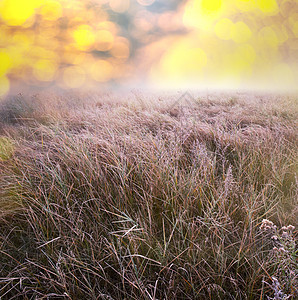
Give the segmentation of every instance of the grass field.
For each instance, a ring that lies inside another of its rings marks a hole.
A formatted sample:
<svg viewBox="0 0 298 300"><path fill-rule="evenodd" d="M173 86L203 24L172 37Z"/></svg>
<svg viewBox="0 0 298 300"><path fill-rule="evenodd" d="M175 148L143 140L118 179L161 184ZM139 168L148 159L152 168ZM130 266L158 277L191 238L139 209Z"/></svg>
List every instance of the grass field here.
<svg viewBox="0 0 298 300"><path fill-rule="evenodd" d="M298 96L254 94L246 93L199 95L190 101L184 98L177 102L179 94L151 95L136 93L132 94L65 95L13 96L0 102L0 299L214 299L295 299L298 295L297 244L297 204Z"/></svg>

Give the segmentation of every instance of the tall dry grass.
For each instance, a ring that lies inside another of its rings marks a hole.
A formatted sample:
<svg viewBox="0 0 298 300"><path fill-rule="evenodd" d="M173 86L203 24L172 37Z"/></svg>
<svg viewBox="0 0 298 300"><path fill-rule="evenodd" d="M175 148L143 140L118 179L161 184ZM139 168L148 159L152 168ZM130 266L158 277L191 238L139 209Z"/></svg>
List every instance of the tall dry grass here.
<svg viewBox="0 0 298 300"><path fill-rule="evenodd" d="M24 109L13 110L8 99L2 106L2 116L10 109L9 119L2 118L0 133L14 144L14 153L0 162L0 262L0 299L268 299L294 299L297 295L297 257L296 232L292 227L280 229L283 225L297 225L297 97L243 94L229 95L196 96L195 102L173 105L178 95L144 95L135 93L127 96L109 94L89 97L87 100L76 98L76 104L70 101L76 96L60 97L52 95L50 104L41 97L31 100L19 95L18 103L27 103ZM267 226L262 219L273 221Z"/></svg>

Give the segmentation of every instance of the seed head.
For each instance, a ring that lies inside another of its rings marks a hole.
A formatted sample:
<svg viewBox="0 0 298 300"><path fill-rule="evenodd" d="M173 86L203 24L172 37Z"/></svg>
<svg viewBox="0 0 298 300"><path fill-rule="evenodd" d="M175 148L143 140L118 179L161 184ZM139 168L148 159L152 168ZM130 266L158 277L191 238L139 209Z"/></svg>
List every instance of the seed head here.
<svg viewBox="0 0 298 300"><path fill-rule="evenodd" d="M267 219L263 219L262 222L261 226L260 227L261 230L266 231L275 231L276 229L276 225L273 225L275 224L271 221Z"/></svg>

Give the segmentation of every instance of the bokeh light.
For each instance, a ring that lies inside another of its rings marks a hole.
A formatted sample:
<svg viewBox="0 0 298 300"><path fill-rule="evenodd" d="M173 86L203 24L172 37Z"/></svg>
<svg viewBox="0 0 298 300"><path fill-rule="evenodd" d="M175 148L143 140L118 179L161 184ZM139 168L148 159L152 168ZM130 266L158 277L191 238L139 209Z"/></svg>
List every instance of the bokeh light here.
<svg viewBox="0 0 298 300"><path fill-rule="evenodd" d="M140 4L145 6L149 6L153 4L155 0L137 0Z"/></svg>
<svg viewBox="0 0 298 300"><path fill-rule="evenodd" d="M106 82L110 80L112 78L113 74L113 66L109 61L105 60L98 60L93 65L91 71L92 76L94 79L95 80L99 82Z"/></svg>
<svg viewBox="0 0 298 300"><path fill-rule="evenodd" d="M54 21L62 17L63 12L62 5L57 1L47 1L43 7L42 8L40 12L44 20Z"/></svg>
<svg viewBox="0 0 298 300"><path fill-rule="evenodd" d="M109 2L110 7L114 12L119 13L123 13L128 10L130 4L130 0L110 0Z"/></svg>
<svg viewBox="0 0 298 300"><path fill-rule="evenodd" d="M8 79L6 79L8 78L4 76L0 76L0 96L2 96L6 94L9 90L10 86L10 83Z"/></svg>
<svg viewBox="0 0 298 300"><path fill-rule="evenodd" d="M55 83L58 87L69 88L98 87L102 84L125 85L127 81L163 87L185 87L189 84L193 87L217 87L236 88L240 87L257 88L274 88L293 89L298 88L295 78L298 78L298 0L173 0L169 1L157 0L102 0L96 1L80 0L0 0L0 96L4 95L12 89L15 83L32 86L51 87Z"/></svg>
<svg viewBox="0 0 298 300"><path fill-rule="evenodd" d="M83 69L78 66L70 66L72 67L68 67L63 70L63 82L67 88L78 88L82 86L84 84L85 80L85 73Z"/></svg>
<svg viewBox="0 0 298 300"><path fill-rule="evenodd" d="M75 47L80 50L85 51L91 48L93 45L95 41L95 37L90 26L86 25L81 25L73 31L73 37L75 41Z"/></svg>
<svg viewBox="0 0 298 300"><path fill-rule="evenodd" d="M99 51L109 51L112 47L115 39L113 33L107 30L99 30L96 34L96 43L95 48Z"/></svg>

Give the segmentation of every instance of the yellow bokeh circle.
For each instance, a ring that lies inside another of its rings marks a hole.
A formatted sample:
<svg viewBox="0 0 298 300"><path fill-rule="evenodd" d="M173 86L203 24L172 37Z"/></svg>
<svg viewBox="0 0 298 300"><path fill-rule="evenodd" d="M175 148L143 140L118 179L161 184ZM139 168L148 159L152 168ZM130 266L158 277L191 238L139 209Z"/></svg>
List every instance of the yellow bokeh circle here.
<svg viewBox="0 0 298 300"><path fill-rule="evenodd" d="M233 26L234 26L233 22L231 20L227 18L223 18L217 22L214 29L216 34L220 39L227 40L231 39L232 35Z"/></svg>

